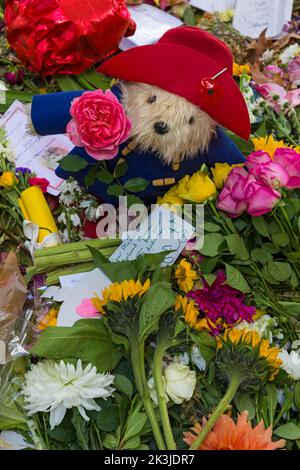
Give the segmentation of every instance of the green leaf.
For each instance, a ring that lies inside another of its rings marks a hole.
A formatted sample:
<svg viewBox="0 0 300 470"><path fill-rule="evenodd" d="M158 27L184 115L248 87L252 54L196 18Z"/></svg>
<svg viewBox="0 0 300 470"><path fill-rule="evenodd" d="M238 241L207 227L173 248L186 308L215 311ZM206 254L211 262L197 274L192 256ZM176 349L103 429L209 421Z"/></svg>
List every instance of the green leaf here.
<svg viewBox="0 0 300 470"><path fill-rule="evenodd" d="M114 179L114 175L107 170L105 169L104 169L100 171L99 170L95 177L97 180L103 183L108 184L112 183L112 182Z"/></svg>
<svg viewBox="0 0 300 470"><path fill-rule="evenodd" d="M261 264L265 264L271 261L272 261L272 254L262 248L255 248L255 249L251 251L251 258L255 261L260 263Z"/></svg>
<svg viewBox="0 0 300 470"><path fill-rule="evenodd" d="M216 278L216 275L212 273L208 274L204 274L205 281L211 286L214 282Z"/></svg>
<svg viewBox="0 0 300 470"><path fill-rule="evenodd" d="M265 237L269 237L270 235L268 225L265 220L263 216L258 216L260 217L252 217L252 222L256 231L260 234Z"/></svg>
<svg viewBox="0 0 300 470"><path fill-rule="evenodd" d="M268 263L268 270L270 274L276 281L280 281L281 282L285 281L291 276L292 272L291 266L290 264L285 262L272 261Z"/></svg>
<svg viewBox="0 0 300 470"><path fill-rule="evenodd" d="M96 175L99 170L97 166L93 166L89 171L86 176L84 180L84 185L88 187L94 184Z"/></svg>
<svg viewBox="0 0 300 470"><path fill-rule="evenodd" d="M70 76L68 75L58 75L56 76L55 77L55 81L56 80L62 92L63 91L70 91L83 90L84 88L79 85L79 83Z"/></svg>
<svg viewBox="0 0 300 470"><path fill-rule="evenodd" d="M73 410L73 416L71 420L76 432L77 440L82 450L89 450L89 434L88 429L89 423L83 419L76 407Z"/></svg>
<svg viewBox="0 0 300 470"><path fill-rule="evenodd" d="M232 234L225 237L227 242L228 247L231 252L236 255L236 257L242 260L247 260L249 257L249 253L242 238L239 234Z"/></svg>
<svg viewBox="0 0 300 470"><path fill-rule="evenodd" d="M138 178L133 178L126 181L124 185L124 187L127 191L134 192L140 192L145 190L150 183L150 182L143 178L137 177Z"/></svg>
<svg viewBox="0 0 300 470"><path fill-rule="evenodd" d="M255 418L256 413L255 412L255 408L253 403L249 395L247 394L237 394L234 399L234 402L236 406L239 413L241 414L245 409L249 413L248 417L250 421Z"/></svg>
<svg viewBox="0 0 300 470"><path fill-rule="evenodd" d="M119 161L116 165L114 169L114 173L115 177L119 178L120 177L125 175L128 169L128 165L126 161L127 160L119 160Z"/></svg>
<svg viewBox="0 0 300 470"><path fill-rule="evenodd" d="M109 186L108 186L107 190L107 194L111 196L115 196L118 197L123 195L124 193L123 188L118 184L114 184Z"/></svg>
<svg viewBox="0 0 300 470"><path fill-rule="evenodd" d="M208 232L219 232L221 229L222 228L218 225L214 223L210 222L205 222L205 231Z"/></svg>
<svg viewBox="0 0 300 470"><path fill-rule="evenodd" d="M208 257L207 257L200 261L200 266L201 270L204 274L208 274L212 272L215 268L219 260L219 258L218 256L210 258Z"/></svg>
<svg viewBox="0 0 300 470"><path fill-rule="evenodd" d="M129 209L132 205L137 204L144 204L143 200L136 196L137 195L132 195L130 193L127 197L127 206Z"/></svg>
<svg viewBox="0 0 300 470"><path fill-rule="evenodd" d="M84 158L77 155L68 155L57 162L59 163L59 164L63 170L70 172L77 172L85 168L89 165L87 161Z"/></svg>
<svg viewBox="0 0 300 470"><path fill-rule="evenodd" d="M294 440L300 439L300 427L293 423L288 423L281 426L280 426L274 430L274 434L277 436L285 439Z"/></svg>
<svg viewBox="0 0 300 470"><path fill-rule="evenodd" d="M258 129L257 129L255 133L255 137L266 137L267 134L266 123L264 119L263 121L260 125Z"/></svg>
<svg viewBox="0 0 300 470"><path fill-rule="evenodd" d="M144 426L147 420L147 416L146 413L137 411L137 407L134 412L130 414L130 415L127 421L125 429L124 438L122 438L126 441L132 437L137 435L140 433Z"/></svg>
<svg viewBox="0 0 300 470"><path fill-rule="evenodd" d="M144 296L139 319L139 333L140 341L145 341L149 335L156 331L158 328L161 315L168 310L174 305L176 296L169 283L165 282L158 282L150 287L150 288Z"/></svg>
<svg viewBox="0 0 300 470"><path fill-rule="evenodd" d="M112 405L103 408L98 412L97 417L97 427L101 430L107 432L115 431L119 425L120 423L119 409L117 405Z"/></svg>
<svg viewBox="0 0 300 470"><path fill-rule="evenodd" d="M96 89L100 89L105 90L110 88L110 79L102 74L99 73L94 70L87 70L79 75L79 77L81 77L92 86Z"/></svg>
<svg viewBox="0 0 300 470"><path fill-rule="evenodd" d="M277 389L275 385L271 384L267 384L265 388L266 388L267 396L267 407L269 419L269 424L273 427L275 415L276 410L278 401L277 393Z"/></svg>
<svg viewBox="0 0 300 470"><path fill-rule="evenodd" d="M191 26L195 26L196 24L196 19L194 11L191 7L186 7L184 11L184 13L183 20L185 25Z"/></svg>
<svg viewBox="0 0 300 470"><path fill-rule="evenodd" d="M288 233L284 232L278 232L280 233L275 233L271 235L271 238L273 242L276 246L281 246L283 247L288 245L289 243L289 237Z"/></svg>
<svg viewBox="0 0 300 470"><path fill-rule="evenodd" d="M226 283L227 284L236 289L244 293L247 293L251 291L251 290L246 280L242 274L235 268L225 263L224 262L226 269L226 274L227 278Z"/></svg>
<svg viewBox="0 0 300 470"><path fill-rule="evenodd" d="M72 424L69 411L67 413L62 422L52 430L51 429L47 429L47 435L51 437L53 439L61 443L70 443L76 441L76 432L74 427Z"/></svg>
<svg viewBox="0 0 300 470"><path fill-rule="evenodd" d="M282 301L278 302L283 308L285 310L286 314L299 315L300 315L300 303L298 302L291 302Z"/></svg>
<svg viewBox="0 0 300 470"><path fill-rule="evenodd" d="M82 359L83 362L91 363L96 366L98 372L103 372L114 369L121 357L121 347L113 342L103 321L96 319L83 319L78 321L71 327L49 327L43 331L34 347L30 351L41 357L52 359L63 359L67 357Z"/></svg>
<svg viewBox="0 0 300 470"><path fill-rule="evenodd" d="M208 233L210 234L205 234L204 239L204 243L203 247L198 251L205 256L213 257L217 255L219 252L219 248L224 241L225 240L224 236L218 233Z"/></svg>
<svg viewBox="0 0 300 470"><path fill-rule="evenodd" d="M254 146L251 140L248 141L248 142L234 134L226 129L224 129L226 134L229 135L230 139L234 142L242 153L246 156L253 152L254 150Z"/></svg>
<svg viewBox="0 0 300 470"><path fill-rule="evenodd" d="M103 447L110 449L116 449L119 443L119 441L118 437L113 434L106 434L103 440Z"/></svg>
<svg viewBox="0 0 300 470"><path fill-rule="evenodd" d="M130 438L129 438L122 447L123 451L125 449L134 450L139 448L141 443L140 438L139 436L134 436Z"/></svg>
<svg viewBox="0 0 300 470"><path fill-rule="evenodd" d="M130 398L132 397L133 392L133 388L132 384L129 379L125 376L120 374L115 374L114 387L115 388L123 393Z"/></svg>

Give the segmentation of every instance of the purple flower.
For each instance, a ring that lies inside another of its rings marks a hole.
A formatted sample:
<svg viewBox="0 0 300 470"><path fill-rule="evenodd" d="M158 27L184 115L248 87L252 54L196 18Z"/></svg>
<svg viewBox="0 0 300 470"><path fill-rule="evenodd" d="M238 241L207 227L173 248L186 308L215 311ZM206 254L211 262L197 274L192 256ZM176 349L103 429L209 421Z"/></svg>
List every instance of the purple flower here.
<svg viewBox="0 0 300 470"><path fill-rule="evenodd" d="M25 167L17 167L15 171L17 172L15 173L29 174L33 173L32 172L29 168Z"/></svg>
<svg viewBox="0 0 300 470"><path fill-rule="evenodd" d="M15 85L20 84L23 82L24 76L25 75L23 71L19 69L19 70L12 71L5 73L5 78L8 83L12 85Z"/></svg>
<svg viewBox="0 0 300 470"><path fill-rule="evenodd" d="M237 322L242 321L253 322L253 316L255 315L256 311L255 307L251 307L244 304L245 296L244 294L228 285L225 284L226 278L224 271L218 271L215 281L210 286L203 278L203 288L189 293L188 297L194 300L198 307L204 314L213 335L219 335L224 327L224 323L228 326L234 326Z"/></svg>

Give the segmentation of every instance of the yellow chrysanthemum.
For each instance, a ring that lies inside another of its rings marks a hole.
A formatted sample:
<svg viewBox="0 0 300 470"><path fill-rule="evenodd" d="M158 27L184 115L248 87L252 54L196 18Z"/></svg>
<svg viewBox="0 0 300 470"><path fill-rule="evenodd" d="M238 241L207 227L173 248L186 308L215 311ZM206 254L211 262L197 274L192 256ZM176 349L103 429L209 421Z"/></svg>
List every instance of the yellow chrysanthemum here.
<svg viewBox="0 0 300 470"><path fill-rule="evenodd" d="M37 325L39 330L43 330L50 326L56 326L57 322L57 318L59 310L58 308L52 308L48 313L43 319L44 320L39 321L38 325Z"/></svg>
<svg viewBox="0 0 300 470"><path fill-rule="evenodd" d="M250 330L240 330L236 328L231 329L226 331L224 335L225 340L229 339L233 344L244 343L250 345L253 349L259 346L259 356L265 358L269 365L272 372L269 380L273 380L275 376L278 372L279 368L282 363L278 356L280 349L276 347L270 347L270 342L266 339L261 339L259 335L256 331Z"/></svg>
<svg viewBox="0 0 300 470"><path fill-rule="evenodd" d="M213 177L214 182L217 189L221 189L223 186L229 174L233 168L239 166L243 166L243 164L236 164L230 165L227 163L216 163L215 166L211 170Z"/></svg>
<svg viewBox="0 0 300 470"><path fill-rule="evenodd" d="M137 295L140 297L149 289L150 285L150 279L147 279L143 285L140 281L130 280L125 280L119 283L117 282L113 283L102 291L102 299L98 300L99 304L96 307L105 305L108 301L112 301L119 302L124 301ZM92 302L96 301L94 297Z"/></svg>
<svg viewBox="0 0 300 470"><path fill-rule="evenodd" d="M11 188L16 184L18 180L17 179L13 173L9 171L4 171L0 177L0 186L7 188L5 189L9 189Z"/></svg>
<svg viewBox="0 0 300 470"><path fill-rule="evenodd" d="M209 178L208 174L200 171L198 171L190 177L187 175L179 181L177 193L179 197L189 202L202 203L211 197L216 193L216 187L213 181Z"/></svg>
<svg viewBox="0 0 300 470"><path fill-rule="evenodd" d="M199 331L206 329L210 331L206 318L198 319L199 311L196 306L194 300L188 300L185 296L177 295L175 303L175 311L182 309L184 316L185 322L192 328Z"/></svg>
<svg viewBox="0 0 300 470"><path fill-rule="evenodd" d="M187 293L193 288L194 282L197 277L197 275L196 271L192 269L192 267L190 263L184 259L182 259L178 265L176 270L175 271L175 277L177 281L177 283L180 289L186 293Z"/></svg>
<svg viewBox="0 0 300 470"><path fill-rule="evenodd" d="M236 63L234 63L233 66L233 75L239 77L243 75L250 75L250 66L247 64L240 65Z"/></svg>
<svg viewBox="0 0 300 470"><path fill-rule="evenodd" d="M272 159L276 150L276 149L285 147L288 148L293 148L296 152L300 153L300 146L298 146L294 147L287 144L282 140L278 141L276 141L272 135L268 135L270 136L260 137L256 137L252 139L255 151L264 151L269 154Z"/></svg>

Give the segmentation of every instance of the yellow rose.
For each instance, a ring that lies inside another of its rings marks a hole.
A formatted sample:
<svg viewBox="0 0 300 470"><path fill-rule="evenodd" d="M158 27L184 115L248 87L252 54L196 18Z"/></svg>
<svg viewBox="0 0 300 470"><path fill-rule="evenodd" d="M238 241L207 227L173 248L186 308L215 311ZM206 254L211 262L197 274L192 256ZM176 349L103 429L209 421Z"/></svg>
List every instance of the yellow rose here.
<svg viewBox="0 0 300 470"><path fill-rule="evenodd" d="M0 186L2 186L8 189L12 188L17 182L18 181L13 173L9 171L4 171L0 177Z"/></svg>
<svg viewBox="0 0 300 470"><path fill-rule="evenodd" d="M190 177L186 175L178 184L178 193L179 197L190 202L201 203L205 201L211 197L216 193L216 187L213 181L209 177L206 173L199 171Z"/></svg>
<svg viewBox="0 0 300 470"><path fill-rule="evenodd" d="M228 176L232 169L236 165L232 165L232 166L227 163L216 163L214 167L215 168L210 169L213 175L213 179L217 189L221 189L223 186Z"/></svg>
<svg viewBox="0 0 300 470"><path fill-rule="evenodd" d="M161 204L179 205L183 205L184 201L178 195L178 188L176 184L161 197L158 197L157 202L158 204L163 205Z"/></svg>

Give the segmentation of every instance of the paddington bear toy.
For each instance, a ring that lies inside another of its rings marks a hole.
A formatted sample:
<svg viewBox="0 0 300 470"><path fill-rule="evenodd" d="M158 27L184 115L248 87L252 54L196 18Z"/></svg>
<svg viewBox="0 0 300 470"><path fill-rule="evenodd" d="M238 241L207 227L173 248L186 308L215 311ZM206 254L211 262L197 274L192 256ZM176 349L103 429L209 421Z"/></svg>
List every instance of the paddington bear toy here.
<svg viewBox="0 0 300 470"><path fill-rule="evenodd" d="M137 194L147 203L153 202L186 174L191 175L200 169L203 163L212 166L217 162L240 163L244 161L243 155L219 126L223 126L247 141L250 134L250 124L248 112L244 99L232 76L233 60L231 52L225 44L207 32L195 27L182 26L169 30L156 44L137 47L118 54L104 62L99 68L99 72L119 80L111 90L122 104L131 124L129 138L119 146L118 154L113 158L106 161L107 168L112 174L120 159L126 159L128 171L118 179L123 186L129 179L142 178L148 181L148 186ZM71 118L70 107L73 99L81 95L84 91L74 91L35 96L32 105L32 122L37 132L42 135L64 133ZM117 198L108 191L109 185L101 181L96 181L89 188L90 192L105 202L117 203ZM89 164L86 168L77 172L66 172L59 166L56 173L63 178L73 176L82 186L90 168ZM80 155L90 164L95 163L94 158L86 152L84 148L76 146L70 154Z"/></svg>

